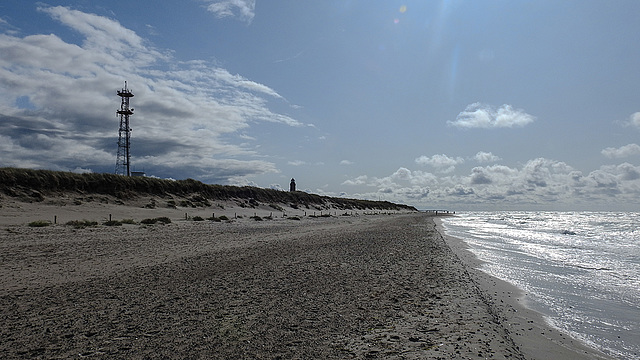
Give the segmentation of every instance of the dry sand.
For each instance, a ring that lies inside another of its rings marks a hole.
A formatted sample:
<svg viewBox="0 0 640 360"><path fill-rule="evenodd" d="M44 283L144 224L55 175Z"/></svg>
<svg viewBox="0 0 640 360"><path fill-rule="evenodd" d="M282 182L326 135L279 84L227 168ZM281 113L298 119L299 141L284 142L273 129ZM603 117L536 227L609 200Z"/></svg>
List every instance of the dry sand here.
<svg viewBox="0 0 640 360"><path fill-rule="evenodd" d="M27 204L5 201L0 209L0 353L5 358L124 358L317 359L381 358L388 359L595 359L599 356L581 347L573 340L547 327L538 315L518 307L516 289L473 269L474 260L458 240L443 238L431 216L421 213L385 215L368 215L332 210L333 217L309 217L316 209L284 209L288 216L267 207L253 209L235 208L229 203L206 209L147 209L94 202L79 205ZM170 216L174 222L167 225L131 225L78 229L60 224L69 220L105 218L110 214L116 219ZM217 216L242 217L231 222L185 221L183 214L209 216L215 211ZM57 217L59 224L38 229L26 226L28 221ZM254 212L261 216L274 215L274 220L256 221L247 218Z"/></svg>

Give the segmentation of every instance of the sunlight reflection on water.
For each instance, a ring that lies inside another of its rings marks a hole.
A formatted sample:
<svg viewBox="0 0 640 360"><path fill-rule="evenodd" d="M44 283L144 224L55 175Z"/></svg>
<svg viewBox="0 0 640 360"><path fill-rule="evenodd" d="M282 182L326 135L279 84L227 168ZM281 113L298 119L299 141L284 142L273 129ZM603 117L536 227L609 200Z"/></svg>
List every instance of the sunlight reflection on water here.
<svg viewBox="0 0 640 360"><path fill-rule="evenodd" d="M448 234L465 240L479 259L486 262L482 268L486 272L512 283L527 292L529 306L546 315L551 324L611 355L632 358L640 353L640 346L637 342L637 335L640 331L640 233L635 231L640 218L639 213L549 212L475 212L444 219L443 223Z"/></svg>

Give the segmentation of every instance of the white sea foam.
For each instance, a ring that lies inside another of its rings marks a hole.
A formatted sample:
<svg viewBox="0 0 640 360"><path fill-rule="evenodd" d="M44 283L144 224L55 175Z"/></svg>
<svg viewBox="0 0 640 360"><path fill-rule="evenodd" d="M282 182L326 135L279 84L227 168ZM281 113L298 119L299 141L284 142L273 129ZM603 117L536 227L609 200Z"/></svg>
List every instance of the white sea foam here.
<svg viewBox="0 0 640 360"><path fill-rule="evenodd" d="M482 269L491 274L514 284L526 292L529 306L546 315L550 323L604 352L619 358L630 359L640 359L640 230L640 213L578 212L471 212L444 219L443 224L448 234L465 240L480 259L486 262Z"/></svg>

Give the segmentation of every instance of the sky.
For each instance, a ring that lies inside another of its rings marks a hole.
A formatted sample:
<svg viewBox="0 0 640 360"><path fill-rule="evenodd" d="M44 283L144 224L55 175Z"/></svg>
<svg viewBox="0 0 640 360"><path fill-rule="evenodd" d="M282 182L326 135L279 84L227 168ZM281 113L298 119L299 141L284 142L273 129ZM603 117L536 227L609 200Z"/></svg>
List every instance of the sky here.
<svg viewBox="0 0 640 360"><path fill-rule="evenodd" d="M397 202L423 209L473 210L573 210L640 211L640 41L640 0L490 0L482 1L460 0L276 0L92 1L88 0L48 1L3 0L0 4L0 166L79 172L114 173L117 155L120 97L115 93L126 85L135 95L131 100L131 168L159 178L193 179L212 184L246 185L286 190L292 177L300 190L323 195Z"/></svg>

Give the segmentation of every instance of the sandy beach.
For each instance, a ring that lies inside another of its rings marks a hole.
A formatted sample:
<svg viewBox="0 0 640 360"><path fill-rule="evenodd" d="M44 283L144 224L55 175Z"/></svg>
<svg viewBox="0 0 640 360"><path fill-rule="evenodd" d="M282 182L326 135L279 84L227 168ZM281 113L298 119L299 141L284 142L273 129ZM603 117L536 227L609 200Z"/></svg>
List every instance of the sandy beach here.
<svg viewBox="0 0 640 360"><path fill-rule="evenodd" d="M5 358L208 358L231 359L479 359L604 359L567 336L547 327L540 316L519 306L522 295L513 287L474 269L477 262L459 240L443 237L432 216L422 213L395 214L333 213L331 217L274 216L273 220L255 221L246 216L252 212L267 216L268 209L243 209L239 219L219 222L183 220L182 210L150 209L94 204L63 208L51 206L46 214L28 204L4 203L0 223L0 312L2 320L0 351ZM173 215L171 224L104 226L77 229L60 224L38 228L25 225L35 218L74 217L78 220L113 213L122 218ZM240 210L227 207L222 212L238 214ZM201 209L201 213L211 215L212 209ZM20 212L26 220L18 222Z"/></svg>

